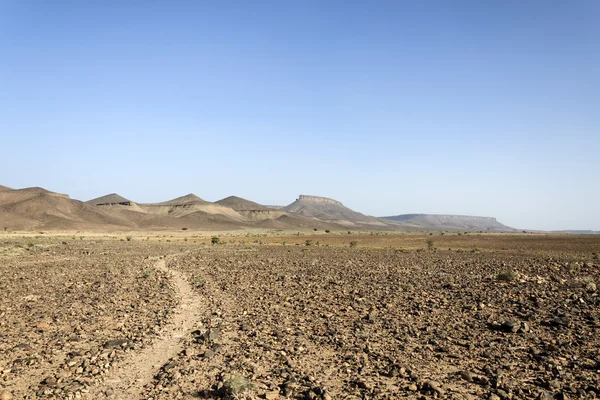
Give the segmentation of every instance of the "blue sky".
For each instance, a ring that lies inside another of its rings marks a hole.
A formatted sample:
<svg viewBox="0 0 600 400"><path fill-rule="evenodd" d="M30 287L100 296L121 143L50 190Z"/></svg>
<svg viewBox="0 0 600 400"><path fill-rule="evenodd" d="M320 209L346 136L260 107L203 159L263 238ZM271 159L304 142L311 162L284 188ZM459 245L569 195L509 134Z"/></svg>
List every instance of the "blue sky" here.
<svg viewBox="0 0 600 400"><path fill-rule="evenodd" d="M600 2L594 0L568 1L227 1L45 1L3 0L0 9L0 184L15 187L40 186L84 200L115 192L139 202L162 201L192 192L212 202L233 194L266 204L289 204L301 193L334 197L355 210L376 216L423 212L494 216L509 226L531 229L600 229Z"/></svg>

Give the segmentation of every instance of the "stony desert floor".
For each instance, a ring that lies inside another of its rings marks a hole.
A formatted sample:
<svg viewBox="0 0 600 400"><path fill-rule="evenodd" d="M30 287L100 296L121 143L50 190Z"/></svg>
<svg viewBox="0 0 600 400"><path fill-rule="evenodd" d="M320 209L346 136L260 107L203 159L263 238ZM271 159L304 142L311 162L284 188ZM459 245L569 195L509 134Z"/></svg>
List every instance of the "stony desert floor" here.
<svg viewBox="0 0 600 400"><path fill-rule="evenodd" d="M398 398L507 399L599 398L600 390L600 237L560 235L331 233L221 233L213 246L211 235L189 232L159 234L6 234L0 237L0 399L76 398L149 399L237 398L256 399L394 399Z"/></svg>

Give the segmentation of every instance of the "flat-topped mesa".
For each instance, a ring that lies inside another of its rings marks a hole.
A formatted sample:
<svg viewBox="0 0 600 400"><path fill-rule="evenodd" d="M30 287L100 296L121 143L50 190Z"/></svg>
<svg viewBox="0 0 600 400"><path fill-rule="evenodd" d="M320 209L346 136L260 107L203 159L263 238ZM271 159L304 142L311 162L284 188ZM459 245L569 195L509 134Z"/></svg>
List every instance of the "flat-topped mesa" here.
<svg viewBox="0 0 600 400"><path fill-rule="evenodd" d="M344 205L340 202L330 198L316 196L304 195L299 195L298 201L299 200L310 201L314 202L330 204L341 206L343 206Z"/></svg>
<svg viewBox="0 0 600 400"><path fill-rule="evenodd" d="M473 216L461 215L439 214L407 214L403 216L410 217L435 217L439 219L456 220L461 220L470 221L468 220L477 221L484 221L497 222L496 218L494 217Z"/></svg>

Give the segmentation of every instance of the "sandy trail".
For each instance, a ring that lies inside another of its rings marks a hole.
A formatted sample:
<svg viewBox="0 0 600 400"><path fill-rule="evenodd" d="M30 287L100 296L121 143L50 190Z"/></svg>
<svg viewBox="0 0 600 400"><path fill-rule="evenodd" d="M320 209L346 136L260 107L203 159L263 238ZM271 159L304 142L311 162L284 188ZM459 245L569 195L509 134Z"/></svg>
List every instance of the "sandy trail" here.
<svg viewBox="0 0 600 400"><path fill-rule="evenodd" d="M145 385L151 382L154 376L165 363L180 352L183 348L183 343L185 336L195 329L203 313L202 303L187 280L185 274L169 268L165 259L157 259L154 265L155 268L170 275L170 281L176 292L176 296L181 300L175 311L173 321L163 329L160 335L152 345L143 349L140 353L134 355L129 359L118 364L114 370L107 374L103 382L89 391L88 398L139 399Z"/></svg>

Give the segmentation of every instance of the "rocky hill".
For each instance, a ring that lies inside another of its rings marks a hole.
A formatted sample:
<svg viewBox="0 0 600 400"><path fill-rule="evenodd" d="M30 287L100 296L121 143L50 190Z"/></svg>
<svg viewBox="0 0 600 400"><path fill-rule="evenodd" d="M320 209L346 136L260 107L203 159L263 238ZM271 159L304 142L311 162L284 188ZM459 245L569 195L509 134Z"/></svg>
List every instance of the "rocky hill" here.
<svg viewBox="0 0 600 400"><path fill-rule="evenodd" d="M235 196L230 196L215 202L215 204L219 204L223 206L231 208L236 211L247 211L266 210L267 207L249 200Z"/></svg>
<svg viewBox="0 0 600 400"><path fill-rule="evenodd" d="M298 199L293 203L280 210L324 221L331 222L350 227L355 226L367 225L373 227L386 227L386 224L375 217L367 216L346 207L340 202L331 198L305 195L300 195Z"/></svg>
<svg viewBox="0 0 600 400"><path fill-rule="evenodd" d="M192 193L191 193L184 196L179 197L172 200L167 201L159 203L155 203L152 205L157 205L161 206L166 205L178 205L201 204L208 204L210 203Z"/></svg>
<svg viewBox="0 0 600 400"><path fill-rule="evenodd" d="M37 187L14 190L0 190L0 225L8 230L59 229L114 229L120 227L126 228L134 226L131 222L118 216L106 213L102 208L76 200L71 199L68 195L53 192Z"/></svg>
<svg viewBox="0 0 600 400"><path fill-rule="evenodd" d="M115 193L111 193L85 202L88 204L97 205L99 206L106 205L131 205L132 201L121 196Z"/></svg>

